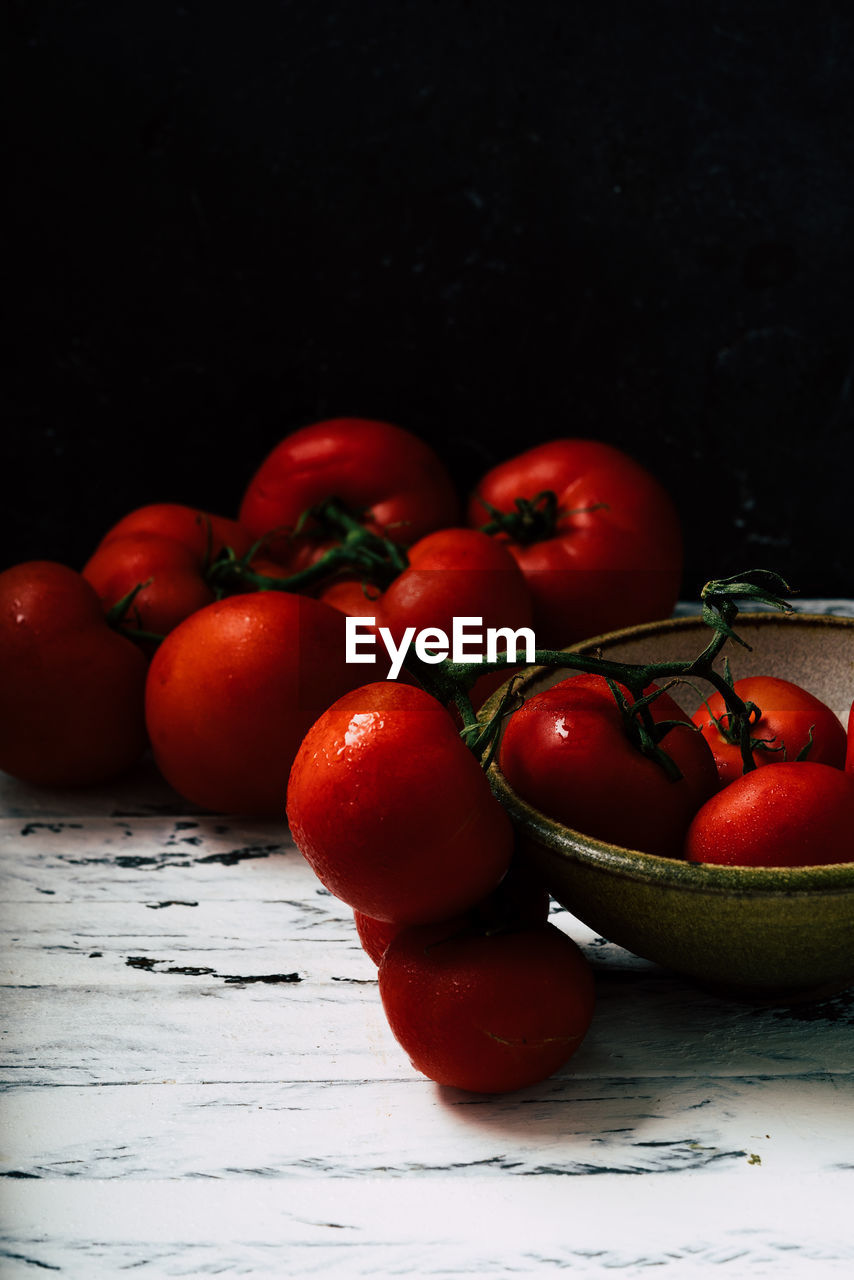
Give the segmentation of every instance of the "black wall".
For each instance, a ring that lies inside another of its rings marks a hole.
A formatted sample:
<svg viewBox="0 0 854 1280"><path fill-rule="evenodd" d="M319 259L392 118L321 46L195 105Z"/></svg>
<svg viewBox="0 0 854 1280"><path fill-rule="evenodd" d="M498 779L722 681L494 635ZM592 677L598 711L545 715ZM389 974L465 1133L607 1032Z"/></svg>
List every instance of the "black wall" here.
<svg viewBox="0 0 854 1280"><path fill-rule="evenodd" d="M101 533L126 510L152 500L182 501L233 514L247 478L285 431L326 416L350 414L394 420L434 441L465 488L489 465L541 439L564 434L597 435L628 450L659 474L680 506L688 541L687 595L708 577L758 564L783 570L805 594L854 594L850 525L854 438L851 348L854 329L854 9L848 0L630 0L464 3L388 0L341 3L161 3L156 0L20 0L6 8L12 228L6 240L14 337L6 340L3 561L45 556L80 565Z"/></svg>

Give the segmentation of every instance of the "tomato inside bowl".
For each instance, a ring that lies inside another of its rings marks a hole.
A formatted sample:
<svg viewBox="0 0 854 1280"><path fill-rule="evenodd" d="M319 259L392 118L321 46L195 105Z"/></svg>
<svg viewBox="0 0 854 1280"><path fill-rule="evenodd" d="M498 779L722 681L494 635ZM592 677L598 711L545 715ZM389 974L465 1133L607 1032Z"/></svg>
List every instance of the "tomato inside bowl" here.
<svg viewBox="0 0 854 1280"><path fill-rule="evenodd" d="M537 810L514 791L495 762L489 770L492 787L510 814L522 851L540 870L552 895L583 922L616 944L701 982L752 999L787 1001L819 997L854 983L854 859L819 866L782 868L705 865L637 851L591 837ZM752 648L725 646L736 676L771 673L805 686L842 718L847 717L854 678L854 620L811 615L743 614L735 629ZM698 617L651 623L598 637L570 648L628 662L670 661L695 656L704 646L709 632ZM517 680L516 691L525 699L567 677L567 669L530 669ZM701 705L705 691L698 682L669 691L689 716ZM480 712L484 718L499 707L500 689ZM845 849L833 851L836 858L849 856Z"/></svg>

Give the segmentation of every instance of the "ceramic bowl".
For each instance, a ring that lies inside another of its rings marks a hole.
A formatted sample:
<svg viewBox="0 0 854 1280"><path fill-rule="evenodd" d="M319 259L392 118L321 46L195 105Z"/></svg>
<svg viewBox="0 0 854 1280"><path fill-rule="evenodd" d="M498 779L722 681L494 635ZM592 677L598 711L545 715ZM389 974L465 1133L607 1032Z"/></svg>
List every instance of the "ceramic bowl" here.
<svg viewBox="0 0 854 1280"><path fill-rule="evenodd" d="M611 845L574 830L536 810L515 794L495 762L489 771L493 788L514 821L522 851L539 867L553 896L579 919L613 943L728 994L769 1002L821 998L854 983L854 860L833 865L792 869L750 868L692 864ZM802 685L828 704L845 724L854 691L854 620L824 615L741 614L734 629L751 645L750 651L726 644L735 679L754 674L773 674ZM693 657L703 649L710 633L698 617L663 621L614 632L571 647L571 651L601 651L604 656L637 663ZM533 667L523 674L516 688L525 699L572 673ZM695 691L683 684L671 693L690 715L701 703L700 683ZM498 706L500 689L483 708L482 717ZM837 851L854 859L854 831L851 849Z"/></svg>

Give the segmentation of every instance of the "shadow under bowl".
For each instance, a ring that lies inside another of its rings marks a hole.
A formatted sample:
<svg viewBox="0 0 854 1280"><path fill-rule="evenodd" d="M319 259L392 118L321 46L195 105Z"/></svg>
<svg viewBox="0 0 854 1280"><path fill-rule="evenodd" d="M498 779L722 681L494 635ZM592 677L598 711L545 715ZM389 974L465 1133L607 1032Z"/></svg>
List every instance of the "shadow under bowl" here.
<svg viewBox="0 0 854 1280"><path fill-rule="evenodd" d="M577 832L534 808L513 791L496 762L490 767L491 786L514 822L521 852L536 864L553 896L575 916L610 941L721 992L739 998L775 1003L827 997L854 982L854 861L802 868L759 868L693 864L619 847ZM735 679L758 674L779 676L809 689L845 721L854 693L854 620L812 615L745 614L736 619L735 630L752 649L726 644ZM703 649L710 633L699 618L680 618L629 628L571 646L566 652L601 652L610 659L639 663L691 658ZM566 669L531 668L517 680L516 691L526 699L573 673ZM703 699L699 688L679 685L670 693L690 715ZM482 718L498 708L501 689L483 707ZM854 857L854 831L850 850L837 850L837 855Z"/></svg>

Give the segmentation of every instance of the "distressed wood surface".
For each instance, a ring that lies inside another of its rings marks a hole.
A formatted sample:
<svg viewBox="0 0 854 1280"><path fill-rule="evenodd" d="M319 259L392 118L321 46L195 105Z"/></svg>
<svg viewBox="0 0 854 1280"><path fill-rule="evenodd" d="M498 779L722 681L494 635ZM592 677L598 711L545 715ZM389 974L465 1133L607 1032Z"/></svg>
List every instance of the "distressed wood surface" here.
<svg viewBox="0 0 854 1280"><path fill-rule="evenodd" d="M719 998L606 942L560 908L551 919L580 943L595 969L599 1007L585 1044L563 1072L540 1085L498 1099L439 1088L414 1072L384 1024L373 966L358 945L350 911L321 888L280 825L193 814L145 765L114 789L49 795L4 779L0 793L0 853L3 1013L0 1275L6 1280L52 1271L85 1280L133 1272L142 1276L442 1276L538 1275L565 1269L584 1275L706 1275L850 1275L854 1261L854 993L792 1008L761 1008Z"/></svg>

